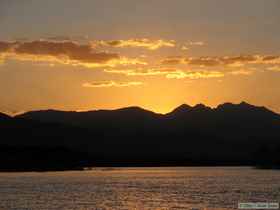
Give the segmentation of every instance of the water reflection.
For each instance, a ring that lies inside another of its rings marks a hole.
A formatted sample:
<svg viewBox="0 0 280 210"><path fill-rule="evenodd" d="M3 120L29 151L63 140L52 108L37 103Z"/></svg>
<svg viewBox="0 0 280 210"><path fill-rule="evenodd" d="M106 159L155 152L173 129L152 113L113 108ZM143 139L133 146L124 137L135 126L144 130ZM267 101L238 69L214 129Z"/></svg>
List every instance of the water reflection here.
<svg viewBox="0 0 280 210"><path fill-rule="evenodd" d="M66 209L145 209L207 209L211 210L224 209L236 209L238 202L252 202L275 201L280 201L280 175L279 171L267 170L258 170L247 168L197 167L199 168L100 168L89 171L33 173L0 173L0 209Z"/></svg>

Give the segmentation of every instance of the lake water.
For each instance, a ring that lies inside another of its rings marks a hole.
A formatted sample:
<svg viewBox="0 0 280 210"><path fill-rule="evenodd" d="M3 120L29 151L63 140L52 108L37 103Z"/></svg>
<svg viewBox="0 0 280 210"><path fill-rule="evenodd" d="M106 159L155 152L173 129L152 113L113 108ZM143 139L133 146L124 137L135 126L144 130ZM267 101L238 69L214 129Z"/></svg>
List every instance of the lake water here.
<svg viewBox="0 0 280 210"><path fill-rule="evenodd" d="M181 168L102 168L89 171L52 172L38 173L0 173L0 210L20 209L49 210L55 209L59 210L106 209L178 209L237 209L238 202L280 202L280 170L260 170L244 167L183 167Z"/></svg>

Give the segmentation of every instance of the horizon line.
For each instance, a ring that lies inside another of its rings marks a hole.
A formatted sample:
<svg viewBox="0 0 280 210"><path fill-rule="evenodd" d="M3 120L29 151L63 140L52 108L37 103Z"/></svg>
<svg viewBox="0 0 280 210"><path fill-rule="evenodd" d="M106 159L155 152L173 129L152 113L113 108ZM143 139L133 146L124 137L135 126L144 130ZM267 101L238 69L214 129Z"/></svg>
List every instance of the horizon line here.
<svg viewBox="0 0 280 210"><path fill-rule="evenodd" d="M198 103L194 105L190 105L186 103L183 103L177 106L169 111L165 112L159 112L144 108L140 106L134 105L127 106L123 107L103 109L102 108L98 109L84 109L78 110L80 109L74 110L67 110L52 108L40 109L36 109L24 111L16 111L12 112L6 111L1 111L0 109L0 113L13 117L23 114L31 112L48 111L68 112L76 112L81 113L85 112L104 111L113 111L131 108L136 108L157 114L165 115L171 113L177 109L178 108L185 105L190 107L193 108L200 105L210 109L213 110L217 109L220 106L227 104L236 105L240 105L244 104L255 107L260 108L264 108L274 113L279 114L280 114L280 113L273 110L265 106L255 105L247 102L243 100L244 101L238 102L240 103L227 102L221 103L215 106L210 106L203 103Z"/></svg>

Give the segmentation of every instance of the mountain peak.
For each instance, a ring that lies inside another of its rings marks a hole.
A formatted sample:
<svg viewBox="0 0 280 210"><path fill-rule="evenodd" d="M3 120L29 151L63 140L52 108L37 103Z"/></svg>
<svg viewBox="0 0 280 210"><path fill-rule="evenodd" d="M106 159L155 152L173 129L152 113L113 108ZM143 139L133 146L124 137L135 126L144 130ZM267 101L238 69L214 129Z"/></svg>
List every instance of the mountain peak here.
<svg viewBox="0 0 280 210"><path fill-rule="evenodd" d="M193 110L211 110L211 108L201 103L197 104L193 107Z"/></svg>
<svg viewBox="0 0 280 210"><path fill-rule="evenodd" d="M188 111L192 109L192 107L186 104L183 104L179 106L169 113L183 113Z"/></svg>
<svg viewBox="0 0 280 210"><path fill-rule="evenodd" d="M238 105L242 106L251 107L254 106L244 101L243 101Z"/></svg>
<svg viewBox="0 0 280 210"><path fill-rule="evenodd" d="M175 110L188 110L192 108L191 106L186 104L183 104L174 109Z"/></svg>
<svg viewBox="0 0 280 210"><path fill-rule="evenodd" d="M244 101L243 101L237 105L239 107L245 109L252 109L257 110L255 109L261 110L265 110L269 111L266 107L253 105L248 103Z"/></svg>
<svg viewBox="0 0 280 210"><path fill-rule="evenodd" d="M131 107L127 107L114 110L112 111L121 111L136 112L151 112L151 111L144 109L138 106L129 106Z"/></svg>
<svg viewBox="0 0 280 210"><path fill-rule="evenodd" d="M237 107L242 108L256 108L256 106L250 104L244 101L240 102L242 103L236 104L227 102L222 104L218 105L216 109L228 109L239 108Z"/></svg>
<svg viewBox="0 0 280 210"><path fill-rule="evenodd" d="M232 103L226 102L227 103L219 104L216 108L216 110L222 110L236 108L234 107L239 106L237 105Z"/></svg>
<svg viewBox="0 0 280 210"><path fill-rule="evenodd" d="M7 119L11 118L11 117L3 113L0 113L0 119Z"/></svg>

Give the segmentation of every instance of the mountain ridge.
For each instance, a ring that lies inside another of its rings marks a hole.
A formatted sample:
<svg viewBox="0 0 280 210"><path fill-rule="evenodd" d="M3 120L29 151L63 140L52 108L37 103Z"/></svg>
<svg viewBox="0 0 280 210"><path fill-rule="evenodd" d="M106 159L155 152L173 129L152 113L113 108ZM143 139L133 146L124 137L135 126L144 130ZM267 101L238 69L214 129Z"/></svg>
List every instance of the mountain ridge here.
<svg viewBox="0 0 280 210"><path fill-rule="evenodd" d="M280 116L280 114L273 111L269 109L264 106L258 106L250 104L246 102L242 101L242 102L236 104L234 103L227 102L220 104L213 108L207 106L201 103L191 106L187 104L182 104L175 108L171 111L165 114L159 113L149 110L136 106L132 106L114 109L98 109L94 110L78 111L67 111L54 109L36 110L29 111L13 116L8 115L0 112L0 114L1 114L12 117L21 117L29 113L47 112L60 113L86 113L99 112L120 111L133 110L140 111L144 112L144 111L160 115L168 115L174 112L181 111L179 112L187 111L195 109L205 109L214 110L221 109L226 107L241 108L241 107L246 108L254 108L266 110L270 112Z"/></svg>
<svg viewBox="0 0 280 210"><path fill-rule="evenodd" d="M280 165L279 153L280 149L280 116L264 107L260 107L244 103L236 104L226 103L213 108L200 104L192 107L184 104L176 108L172 112L165 114L159 114L137 107L129 107L113 110L101 110L81 112L71 111L45 110L29 112L12 117L0 117L0 130L1 136L0 149L4 153L0 155L0 171L2 166L15 168L23 166L27 168L41 167L42 162L34 160L41 160L46 165L41 168L50 167L56 162L62 161L61 167L65 169L65 164L71 166L92 166L96 165L121 166L133 166L137 165L146 166L173 165L179 166L187 165ZM43 152L38 154L37 150ZM62 154L68 157L66 159ZM53 166L57 169L57 165Z"/></svg>

